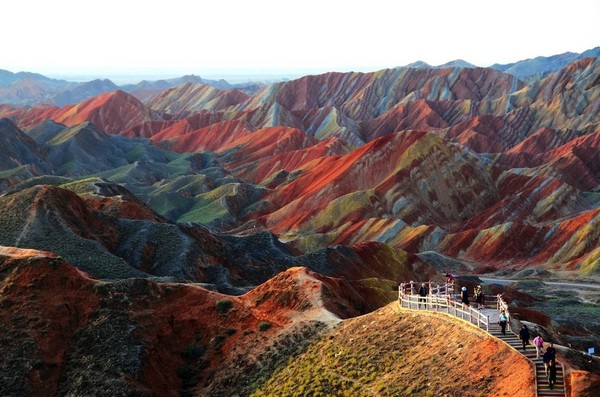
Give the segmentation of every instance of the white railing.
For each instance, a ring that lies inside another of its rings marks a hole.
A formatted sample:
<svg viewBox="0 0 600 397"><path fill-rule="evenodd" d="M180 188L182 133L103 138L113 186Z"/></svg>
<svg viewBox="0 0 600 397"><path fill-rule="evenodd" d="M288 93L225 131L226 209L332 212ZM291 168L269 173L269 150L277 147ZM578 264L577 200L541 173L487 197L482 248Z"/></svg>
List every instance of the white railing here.
<svg viewBox="0 0 600 397"><path fill-rule="evenodd" d="M426 296L421 296L417 294L419 283L411 281L406 283L401 283L399 287L399 303L400 307L418 310L423 310L439 312L445 312L472 323L485 330L489 331L490 320L488 316L473 308L457 301L453 299L454 285L450 284L433 286L431 282L424 284L429 285L428 291L437 291L433 294L429 294Z"/></svg>
<svg viewBox="0 0 600 397"><path fill-rule="evenodd" d="M409 294L417 294L422 284L424 284L427 289L429 295L443 296L448 295L454 295L454 283L448 283L440 285L435 284L431 281L425 282L426 283L420 282L411 281L409 282L405 282L400 284L399 289L399 293Z"/></svg>
<svg viewBox="0 0 600 397"><path fill-rule="evenodd" d="M498 313L500 313L504 310L505 314L507 318L507 323L509 333L510 332L514 332L512 331L511 322L511 317L509 309L507 304L502 298L502 294L498 294L496 303L497 305L497 309Z"/></svg>

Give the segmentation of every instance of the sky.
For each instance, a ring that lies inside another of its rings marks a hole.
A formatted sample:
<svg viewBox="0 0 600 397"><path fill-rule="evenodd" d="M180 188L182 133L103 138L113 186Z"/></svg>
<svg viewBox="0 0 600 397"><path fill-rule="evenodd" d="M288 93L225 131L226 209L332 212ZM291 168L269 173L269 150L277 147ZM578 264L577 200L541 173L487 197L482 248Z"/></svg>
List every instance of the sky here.
<svg viewBox="0 0 600 397"><path fill-rule="evenodd" d="M545 1L531 0L418 0L412 1L390 0L346 1L330 0L277 1L265 0L224 0L204 1L182 0L155 1L119 0L88 1L56 0L48 1L20 0L2 3L0 68L14 72L30 71L52 76L108 77L113 76L179 76L183 74L206 76L304 74L331 71L368 71L405 65L420 60L436 66L458 58L480 66L569 52L582 52L600 45L600 0Z"/></svg>

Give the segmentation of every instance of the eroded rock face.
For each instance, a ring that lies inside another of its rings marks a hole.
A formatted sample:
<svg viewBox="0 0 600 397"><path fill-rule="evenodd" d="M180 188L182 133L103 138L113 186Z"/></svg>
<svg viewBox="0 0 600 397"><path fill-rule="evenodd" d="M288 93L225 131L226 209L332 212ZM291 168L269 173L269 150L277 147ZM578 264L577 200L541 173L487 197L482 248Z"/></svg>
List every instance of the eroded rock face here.
<svg viewBox="0 0 600 397"><path fill-rule="evenodd" d="M156 211L171 221L202 223L221 231L233 230L247 234L256 226L269 229L302 250L317 250L332 245L379 241L413 253L432 251L497 268L539 266L594 276L598 275L597 190L600 183L598 100L600 93L598 60L585 58L539 80L526 83L495 70L480 68L455 68L433 69L400 68L371 73L329 73L271 85L252 95L191 83L165 91L147 105L123 92L106 93L73 106L23 109L0 106L0 114L10 117L23 129L50 119L30 132L33 142L12 126L11 156L4 155L1 167L7 174L0 186L9 186L50 173L73 178L101 172L103 176L123 185ZM180 153L160 151L146 140L135 142L124 137L146 137L161 148ZM155 245L145 245L143 258L151 258L156 251ZM117 208L106 200L102 205Z"/></svg>
<svg viewBox="0 0 600 397"><path fill-rule="evenodd" d="M574 371L569 374L567 379L572 395L588 396L592 396L597 395L600 391L600 376L596 374L585 371Z"/></svg>
<svg viewBox="0 0 600 397"><path fill-rule="evenodd" d="M7 395L71 394L152 395L177 395L195 390L200 394L225 395L231 392L235 378L249 387L259 378L268 377L279 364L310 345L311 341L344 318L360 315L381 305L381 288L361 282L323 276L301 267L288 269L241 297L220 294L196 285L156 282L141 278L116 281L97 281L50 252L0 247L0 322L3 332L0 342L4 354L0 358L0 389ZM408 268L405 273L413 278L419 277Z"/></svg>
<svg viewBox="0 0 600 397"><path fill-rule="evenodd" d="M219 291L237 295L245 292L291 267L304 266L332 276L343 276L349 280L358 280L375 277L381 280L401 281L404 269L412 269L413 264L423 263L417 258L383 244L376 245L373 257L360 255L361 247L347 247L345 256L313 255L304 255L280 241L271 232L254 230L246 236L216 234L205 227L191 224L174 224L156 214L122 187L101 179L94 179L69 187L80 192L49 185L38 185L0 197L0 205L5 209L0 215L4 227L0 231L0 244L7 246L25 246L54 252L94 277L105 279L120 279L132 277L151 277L203 283ZM377 255L388 251L396 254L388 256L389 260L386 267L372 266ZM234 212L239 203L231 199L229 205ZM435 276L436 272L427 266L426 276Z"/></svg>

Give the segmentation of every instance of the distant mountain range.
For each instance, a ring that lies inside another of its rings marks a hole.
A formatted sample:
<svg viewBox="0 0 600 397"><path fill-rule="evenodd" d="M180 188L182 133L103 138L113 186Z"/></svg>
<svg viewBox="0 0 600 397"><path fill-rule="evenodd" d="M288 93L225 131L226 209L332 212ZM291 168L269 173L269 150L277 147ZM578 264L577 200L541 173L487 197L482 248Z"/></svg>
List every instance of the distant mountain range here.
<svg viewBox="0 0 600 397"><path fill-rule="evenodd" d="M118 90L128 92L142 100L147 101L157 95L163 90L187 83L203 84L220 89L239 89L252 93L263 86L259 83L230 84L224 80L207 80L195 75L188 75L177 78L153 81L142 81L136 84L130 84L119 86L107 79L99 79L79 83L49 78L40 74L24 72L14 73L4 70L0 70L0 103L22 106L44 105L55 106L64 106L70 104L75 104L101 94Z"/></svg>
<svg viewBox="0 0 600 397"><path fill-rule="evenodd" d="M495 64L489 67L519 77L533 76L541 74L545 74L557 71L563 68L569 64L578 60L591 57L596 58L600 57L600 47L596 47L579 54L570 52L547 57L540 56L532 59L528 59L508 64Z"/></svg>
<svg viewBox="0 0 600 397"><path fill-rule="evenodd" d="M370 73L329 73L273 84L251 95L239 90L222 90L202 84L188 83L164 90L147 104L121 90L102 94L71 106L22 108L0 105L0 116L12 119L2 124L5 142L0 153L0 181L5 188L45 175L73 178L101 177L121 185L165 218L181 223L198 222L221 231L244 230L257 225L293 242L301 251L375 240L412 253L430 251L503 269L554 262L559 270L570 269L584 275L597 275L598 235L584 227L574 242L570 229L599 220L600 165L596 159L600 144L600 117L597 111L600 98L600 60L588 57L529 84L503 72L488 68L455 68L445 69L399 68Z"/></svg>
<svg viewBox="0 0 600 397"><path fill-rule="evenodd" d="M546 74L557 71L563 68L567 65L577 60L592 57L596 58L600 57L600 46L581 53L576 53L568 52L547 57L541 56L531 59L527 59L507 64L494 64L489 67L520 78ZM440 69L458 67L474 68L479 67L463 60L459 59L441 65L435 66L430 65L423 61L419 61L406 65L406 67Z"/></svg>
<svg viewBox="0 0 600 397"><path fill-rule="evenodd" d="M148 102L164 90L188 83L202 84L223 90L238 89L250 94L265 86L259 82L249 83L231 84L224 80L214 80L204 79L195 75L188 75L176 78L152 81L144 80L136 84L117 85L108 79L100 79L84 82L72 82L49 78L40 74L27 72L14 73L0 69L0 104L9 104L17 106L49 105L60 106L75 104L100 94L114 91L119 89L132 94L144 102ZM571 62L588 57L600 57L600 46L579 54L569 52L548 57L539 57L524 60L509 64L495 64L489 67L521 78L535 76L542 77L546 74L561 69ZM473 68L478 67L466 61L459 59L441 65L433 66L421 61L414 62L404 66L408 68L442 69L449 68Z"/></svg>

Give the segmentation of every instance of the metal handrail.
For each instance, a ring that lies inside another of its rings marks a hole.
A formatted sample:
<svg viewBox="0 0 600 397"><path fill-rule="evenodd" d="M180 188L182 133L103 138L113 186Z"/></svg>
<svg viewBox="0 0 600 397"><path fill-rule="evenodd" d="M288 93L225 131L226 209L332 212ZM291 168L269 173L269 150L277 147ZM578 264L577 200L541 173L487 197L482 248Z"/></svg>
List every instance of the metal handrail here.
<svg viewBox="0 0 600 397"><path fill-rule="evenodd" d="M412 281L407 283L401 283L399 287L399 303L401 307L405 307L410 309L425 310L438 312L442 311L468 321L489 332L490 318L474 308L453 300L454 284L448 284L441 286L430 287L427 291L438 291L434 294L430 294L423 296L416 294L415 285L420 284ZM431 286L431 282L427 283Z"/></svg>
<svg viewBox="0 0 600 397"><path fill-rule="evenodd" d="M399 285L399 293L409 294L416 294L421 286L419 285L425 284L429 295L449 295L454 293L454 282L444 284L440 285L438 284L434 284L432 281L424 282L408 281L410 282L404 282Z"/></svg>

